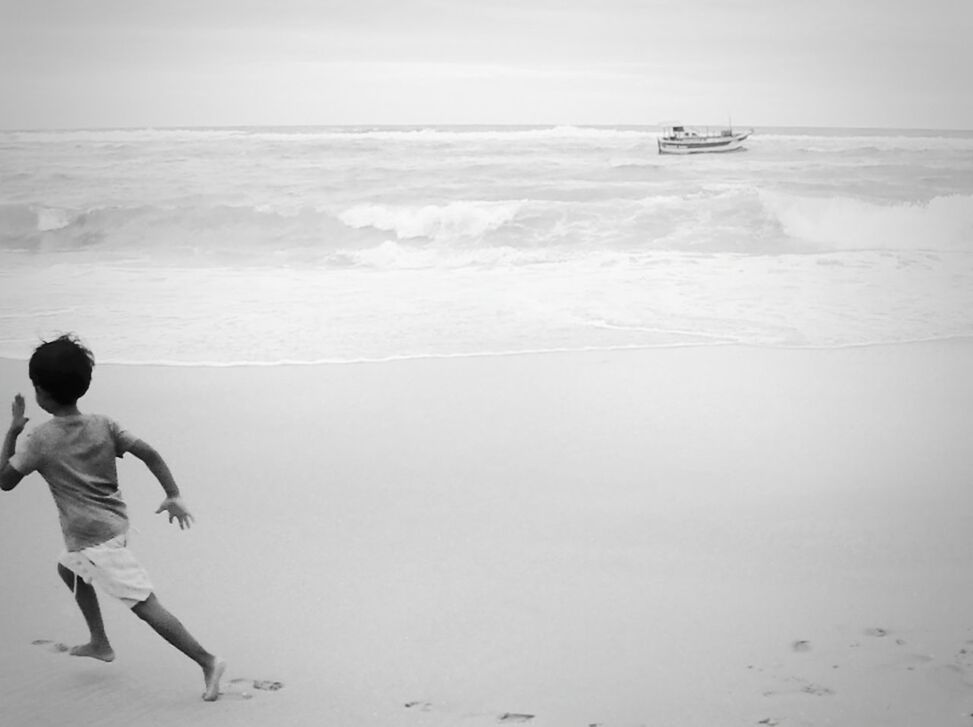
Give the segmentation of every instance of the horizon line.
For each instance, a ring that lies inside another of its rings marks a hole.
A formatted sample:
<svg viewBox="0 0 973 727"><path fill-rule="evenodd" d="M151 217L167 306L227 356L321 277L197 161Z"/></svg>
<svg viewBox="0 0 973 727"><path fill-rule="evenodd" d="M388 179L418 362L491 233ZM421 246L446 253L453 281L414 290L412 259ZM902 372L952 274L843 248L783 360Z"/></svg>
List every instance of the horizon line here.
<svg viewBox="0 0 973 727"><path fill-rule="evenodd" d="M568 122L534 123L507 122L503 123L477 123L473 122L453 123L376 123L360 122L356 123L303 123L194 124L74 126L0 127L0 133L63 132L209 130L270 129L404 129L414 130L442 128L462 129L509 128L537 130L562 128L597 129L625 128L661 130L667 123L572 123ZM839 131L885 131L973 133L973 128L947 127L913 127L905 126L762 124L737 123L734 127L759 129L814 129ZM687 127L727 126L727 124L685 123Z"/></svg>

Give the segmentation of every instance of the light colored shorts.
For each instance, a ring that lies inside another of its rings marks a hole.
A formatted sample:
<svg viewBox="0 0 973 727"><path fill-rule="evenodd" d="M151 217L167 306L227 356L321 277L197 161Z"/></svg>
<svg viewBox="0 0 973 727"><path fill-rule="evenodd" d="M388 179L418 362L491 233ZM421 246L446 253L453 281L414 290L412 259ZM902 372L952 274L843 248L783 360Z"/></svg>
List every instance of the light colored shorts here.
<svg viewBox="0 0 973 727"><path fill-rule="evenodd" d="M127 547L127 534L123 534L102 543L76 551L64 551L58 561L86 583L95 585L107 594L120 600L130 608L147 599L154 591L147 573Z"/></svg>

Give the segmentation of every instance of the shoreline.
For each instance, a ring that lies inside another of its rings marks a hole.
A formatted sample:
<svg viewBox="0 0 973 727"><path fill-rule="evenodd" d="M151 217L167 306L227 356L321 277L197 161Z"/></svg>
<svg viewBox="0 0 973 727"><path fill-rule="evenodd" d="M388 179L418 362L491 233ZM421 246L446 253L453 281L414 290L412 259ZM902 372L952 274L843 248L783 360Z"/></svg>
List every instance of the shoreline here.
<svg viewBox="0 0 973 727"><path fill-rule="evenodd" d="M285 359L273 361L195 361L191 362L171 361L144 361L96 360L96 366L192 369L206 369L319 367L390 364L402 362L449 360L585 355L694 349L735 349L757 351L806 352L820 352L908 347L930 345L965 345L973 343L973 334L959 334L951 336L885 342L887 341L825 345L777 345L734 342L687 342L658 344L571 348L431 354L408 354L377 358L295 360ZM0 355L0 363L28 363L29 355L22 357Z"/></svg>

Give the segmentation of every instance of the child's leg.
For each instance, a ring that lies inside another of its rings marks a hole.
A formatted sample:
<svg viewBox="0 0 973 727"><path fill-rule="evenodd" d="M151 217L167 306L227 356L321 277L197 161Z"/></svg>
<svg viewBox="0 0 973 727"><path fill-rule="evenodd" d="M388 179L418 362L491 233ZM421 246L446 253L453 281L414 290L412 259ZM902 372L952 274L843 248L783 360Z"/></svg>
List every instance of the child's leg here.
<svg viewBox="0 0 973 727"><path fill-rule="evenodd" d="M188 631L179 620L164 607L153 593L145 600L132 607L132 611L140 618L147 623L163 638L198 664L203 670L206 687L203 698L210 702L219 696L219 681L226 666L222 660L205 650Z"/></svg>
<svg viewBox="0 0 973 727"><path fill-rule="evenodd" d="M68 652L73 655L93 657L108 662L114 660L115 655L106 634L97 596L93 587L79 578L69 569L59 563L58 572L65 584L74 591L76 601L88 626L90 634L90 641L86 644L73 647Z"/></svg>

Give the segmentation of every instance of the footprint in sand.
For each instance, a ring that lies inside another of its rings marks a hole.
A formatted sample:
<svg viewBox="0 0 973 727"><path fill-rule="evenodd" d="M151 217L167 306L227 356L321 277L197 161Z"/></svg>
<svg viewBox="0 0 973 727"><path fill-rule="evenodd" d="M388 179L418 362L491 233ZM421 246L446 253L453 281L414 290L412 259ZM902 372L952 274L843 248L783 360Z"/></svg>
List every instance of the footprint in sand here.
<svg viewBox="0 0 973 727"><path fill-rule="evenodd" d="M973 642L967 641L965 646L961 647L956 653L955 658L956 663L964 667L973 666Z"/></svg>
<svg viewBox="0 0 973 727"><path fill-rule="evenodd" d="M505 712L496 716L497 722L508 723L524 723L534 719L535 715L522 713ZM404 708L425 712L434 711L434 706L431 702L415 700L405 703ZM475 716L488 716L483 714Z"/></svg>
<svg viewBox="0 0 973 727"><path fill-rule="evenodd" d="M37 646L43 646L48 647L49 650L58 653L64 653L69 651L70 647L64 643L46 639L36 639L30 642L31 644Z"/></svg>
<svg viewBox="0 0 973 727"><path fill-rule="evenodd" d="M244 678L233 678L229 683L236 686L248 687L259 690L268 691L277 691L284 687L283 683L279 681Z"/></svg>
<svg viewBox="0 0 973 727"><path fill-rule="evenodd" d="M806 694L816 696L833 696L836 692L831 688L796 677L790 677L786 681L795 685L780 689L763 691L763 696L767 697L782 696L798 694Z"/></svg>
<svg viewBox="0 0 973 727"><path fill-rule="evenodd" d="M835 694L834 690L828 687L814 683L809 683L799 691L816 696L831 696Z"/></svg>
<svg viewBox="0 0 973 727"><path fill-rule="evenodd" d="M253 689L265 691L277 691L284 687L283 682L271 680L257 680L249 678L235 678L228 681L226 685L220 692L221 697L224 696L241 699L250 699L254 695L248 690Z"/></svg>
<svg viewBox="0 0 973 727"><path fill-rule="evenodd" d="M277 691L284 687L283 682L270 680L253 680L253 686L255 689L267 691Z"/></svg>

